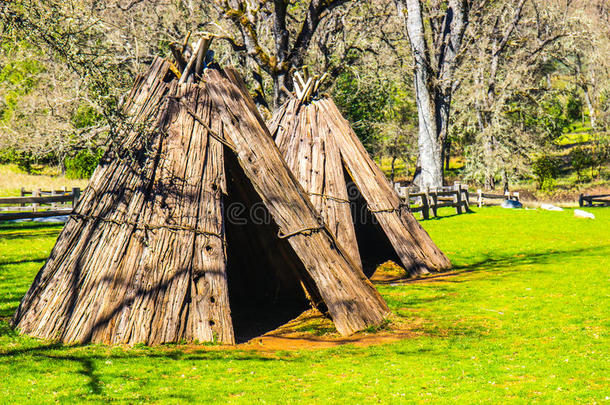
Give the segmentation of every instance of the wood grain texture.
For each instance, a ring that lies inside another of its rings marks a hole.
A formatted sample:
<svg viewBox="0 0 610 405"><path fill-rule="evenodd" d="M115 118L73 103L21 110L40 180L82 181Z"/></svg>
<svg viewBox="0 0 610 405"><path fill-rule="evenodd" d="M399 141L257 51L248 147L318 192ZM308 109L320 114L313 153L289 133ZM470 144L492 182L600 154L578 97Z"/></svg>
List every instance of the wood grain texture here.
<svg viewBox="0 0 610 405"><path fill-rule="evenodd" d="M48 258L14 315L13 325L23 333L42 338L70 342L101 342L113 344L157 344L182 341L200 341L235 342L227 279L227 251L241 246L227 246L224 205L226 191L225 153L235 153L225 145L234 145L239 164L270 212L278 229L285 233L316 226L317 231L296 234L288 239L302 265L301 274L291 272L288 277L298 277L310 296L323 301L341 333L346 334L381 323L388 310L378 293L358 268L336 244L331 232L319 223L315 210L283 161L262 120L238 86L220 71L208 70L203 83L180 83L171 77L168 63L158 57L147 73L138 77L123 107L125 118L115 142L100 163ZM283 272L281 261L272 261L277 267L276 272ZM276 235L268 244L280 243Z"/></svg>
<svg viewBox="0 0 610 405"><path fill-rule="evenodd" d="M305 103L291 99L278 110L268 124L270 131L287 163L310 197L314 205L327 222L341 244L357 263L364 261L358 250L358 241L349 207L343 200L348 199L343 172L344 168L366 202L370 211L383 230L403 265L412 276L448 269L451 265L447 257L441 252L421 226L402 204L400 199L382 172L368 154L347 121L342 116L332 100L326 98Z"/></svg>

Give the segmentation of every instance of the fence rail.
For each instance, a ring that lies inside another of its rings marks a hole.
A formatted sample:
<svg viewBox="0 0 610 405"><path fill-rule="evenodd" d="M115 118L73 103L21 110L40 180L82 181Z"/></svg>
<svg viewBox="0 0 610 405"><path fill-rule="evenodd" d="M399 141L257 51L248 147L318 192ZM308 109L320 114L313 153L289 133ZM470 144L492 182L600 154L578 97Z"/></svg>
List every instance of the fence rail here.
<svg viewBox="0 0 610 405"><path fill-rule="evenodd" d="M503 194L496 194L485 192L478 188L476 194L471 194L467 185L455 182L453 186L444 186L440 188L433 189L429 188L424 191L412 191L407 187L396 184L395 189L403 200L403 203L408 206L411 212L422 212L422 219L429 219L431 215L435 217L438 216L438 209L445 207L454 207L457 215L470 211L470 205L475 203L479 206L494 204L494 200L510 200L519 201L519 192L507 192Z"/></svg>
<svg viewBox="0 0 610 405"><path fill-rule="evenodd" d="M486 193L479 189L477 191L477 203L478 207L482 207L485 203L485 199L500 200L510 200L519 201L519 192L507 192L503 194L498 194Z"/></svg>
<svg viewBox="0 0 610 405"><path fill-rule="evenodd" d="M610 194L598 195L588 195L580 194L579 199L579 206L581 207L586 206L590 207L595 206L610 206Z"/></svg>
<svg viewBox="0 0 610 405"><path fill-rule="evenodd" d="M456 214L461 214L469 211L469 204L470 196L468 187L456 182L453 186L446 186L435 189L427 188L425 191L411 192L408 187L403 187L397 184L396 189L403 202L411 212L421 212L422 219L430 219L430 211L434 217L438 217L438 209L445 207L454 207L456 210Z"/></svg>
<svg viewBox="0 0 610 405"><path fill-rule="evenodd" d="M66 189L46 191L40 189L28 191L23 188L21 190L21 197L0 197L0 221L6 220L25 219L29 219L65 215L69 214L77 203L80 196L80 188L74 188L70 191L66 191Z"/></svg>

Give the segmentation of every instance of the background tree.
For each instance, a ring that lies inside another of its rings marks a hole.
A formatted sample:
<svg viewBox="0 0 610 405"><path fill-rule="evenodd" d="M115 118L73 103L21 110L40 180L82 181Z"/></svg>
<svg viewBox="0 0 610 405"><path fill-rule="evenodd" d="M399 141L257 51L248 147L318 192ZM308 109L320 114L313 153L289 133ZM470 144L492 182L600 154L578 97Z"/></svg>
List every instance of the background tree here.
<svg viewBox="0 0 610 405"><path fill-rule="evenodd" d="M438 186L443 177L442 162L449 160L449 139L453 141L452 155L466 164L463 176L489 186L530 177L539 156L564 154L561 166L570 165L566 133L582 131L583 151L591 155L591 172L601 179L608 157L610 110L609 61L610 41L607 0L559 0L447 0L295 1L247 0L179 1L157 0L10 0L0 3L0 161L61 163L77 159L87 163L114 138L114 126L120 121L119 102L135 76L156 55L171 57L173 47L180 46L189 32L191 44L203 34L214 35L215 58L223 65L234 65L242 72L256 101L267 114L290 90L295 69L307 68L312 75L331 74L321 91L331 93L369 150L398 177L404 160L412 171L413 161L430 168L415 178ZM406 116L398 106L417 106L417 119L413 122L413 108Z"/></svg>
<svg viewBox="0 0 610 405"><path fill-rule="evenodd" d="M504 189L508 188L509 178L523 172L533 148L562 134L563 110L561 105L555 115L552 108L556 101L556 92L544 80L553 68L549 61L556 52L557 44L566 34L561 29L566 10L547 4L542 13L536 0L520 0L516 2L496 2L472 20L467 33L470 43L469 52L465 54L462 68L458 74L462 87L458 102L461 107L457 112L456 120L463 120L462 125L475 127L476 137L468 150L468 170L470 175L483 177L485 188L495 189L497 176L501 177ZM551 126L545 127L547 121Z"/></svg>
<svg viewBox="0 0 610 405"><path fill-rule="evenodd" d="M303 67L320 23L336 9L348 2L348 0L316 0L291 2L287 0L270 0L251 1L229 0L215 0L214 3L223 16L230 20L240 35L239 41L232 38L228 38L237 50L245 50L250 58L266 73L273 79L273 102L276 107L282 103L289 92L293 90L292 73ZM331 40L329 35L318 37L319 47L324 48L330 45L324 40Z"/></svg>
<svg viewBox="0 0 610 405"><path fill-rule="evenodd" d="M460 62L460 55L472 5L464 0L433 1L423 2L419 0L395 0L399 14L403 17L413 58L413 80L419 119L419 170L415 183L421 187L439 187L443 185L443 161L444 145L447 138L451 103L453 94L457 86L455 79L455 72Z"/></svg>

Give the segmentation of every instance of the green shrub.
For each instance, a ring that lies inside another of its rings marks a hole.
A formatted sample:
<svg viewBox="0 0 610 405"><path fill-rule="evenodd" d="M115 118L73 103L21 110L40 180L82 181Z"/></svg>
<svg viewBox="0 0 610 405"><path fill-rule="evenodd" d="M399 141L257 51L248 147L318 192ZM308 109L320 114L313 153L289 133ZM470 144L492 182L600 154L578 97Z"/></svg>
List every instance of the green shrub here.
<svg viewBox="0 0 610 405"><path fill-rule="evenodd" d="M10 149L0 150L0 163L5 164L9 164L11 163L16 164L19 169L29 174L32 172L32 165L34 162L34 158L31 152L19 151L9 148Z"/></svg>
<svg viewBox="0 0 610 405"><path fill-rule="evenodd" d="M66 158L64 162L65 172L66 177L72 179L84 179L90 177L97 166L102 155L102 151L98 150L93 152L88 150L82 150L73 157Z"/></svg>
<svg viewBox="0 0 610 405"><path fill-rule="evenodd" d="M96 124L102 120L102 115L98 112L91 106L86 104L81 104L76 110L73 114L71 118L72 125L76 128L86 128L92 126Z"/></svg>
<svg viewBox="0 0 610 405"><path fill-rule="evenodd" d="M583 147L575 147L570 153L570 160L572 167L576 172L578 181L581 181L585 180L584 171L589 168L593 165L593 159L590 150L586 149Z"/></svg>
<svg viewBox="0 0 610 405"><path fill-rule="evenodd" d="M379 130L373 123L383 121L383 117L388 98L390 94L387 84L380 81L370 81L362 80L351 71L346 71L337 78L334 85L333 94L334 99L344 115L351 123L355 132L369 152L375 153L378 146Z"/></svg>
<svg viewBox="0 0 610 405"><path fill-rule="evenodd" d="M581 100L576 95L571 94L568 98L565 109L566 109L566 116L569 120L573 121L577 121L581 119L582 115L583 105Z"/></svg>
<svg viewBox="0 0 610 405"><path fill-rule="evenodd" d="M546 155L542 155L533 162L533 172L537 181L537 189L545 191L553 191L555 187L555 178L558 174L559 170L559 163L556 158Z"/></svg>

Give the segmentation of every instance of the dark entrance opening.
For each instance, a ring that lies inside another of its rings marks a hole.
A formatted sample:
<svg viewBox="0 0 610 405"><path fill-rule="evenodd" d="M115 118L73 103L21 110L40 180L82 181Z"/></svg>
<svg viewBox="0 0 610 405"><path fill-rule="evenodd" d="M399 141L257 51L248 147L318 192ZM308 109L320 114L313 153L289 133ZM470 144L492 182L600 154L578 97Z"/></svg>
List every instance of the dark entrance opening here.
<svg viewBox="0 0 610 405"><path fill-rule="evenodd" d="M232 151L225 148L225 171L227 179L227 195L224 199L224 212L227 243L227 270L230 306L236 342L243 342L270 331L295 318L310 307L300 281L305 273L303 264L287 240L278 237L278 228L258 194L240 166Z"/></svg>
<svg viewBox="0 0 610 405"><path fill-rule="evenodd" d="M364 273L369 279L373 275L377 267L381 264L389 260L393 261L399 265L401 262L386 234L370 210L363 196L344 166L343 170L352 212L352 218L355 228L356 238L361 258Z"/></svg>

